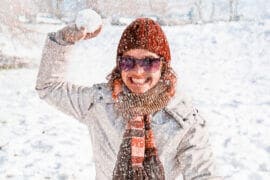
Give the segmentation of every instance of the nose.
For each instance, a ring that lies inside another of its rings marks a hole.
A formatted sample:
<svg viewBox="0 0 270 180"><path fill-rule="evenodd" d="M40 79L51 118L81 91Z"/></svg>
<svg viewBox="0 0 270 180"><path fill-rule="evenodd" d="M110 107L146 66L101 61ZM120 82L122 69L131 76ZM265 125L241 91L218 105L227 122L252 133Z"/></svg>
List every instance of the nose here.
<svg viewBox="0 0 270 180"><path fill-rule="evenodd" d="M134 71L138 74L143 74L144 72L144 68L142 67L138 64L136 64L134 68Z"/></svg>

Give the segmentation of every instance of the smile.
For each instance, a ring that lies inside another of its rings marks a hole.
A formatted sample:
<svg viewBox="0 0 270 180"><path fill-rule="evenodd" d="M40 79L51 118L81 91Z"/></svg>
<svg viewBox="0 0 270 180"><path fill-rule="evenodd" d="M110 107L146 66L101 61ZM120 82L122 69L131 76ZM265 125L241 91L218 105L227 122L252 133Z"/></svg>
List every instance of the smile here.
<svg viewBox="0 0 270 180"><path fill-rule="evenodd" d="M150 78L134 78L130 77L130 80L133 84L142 85L149 82L150 80Z"/></svg>

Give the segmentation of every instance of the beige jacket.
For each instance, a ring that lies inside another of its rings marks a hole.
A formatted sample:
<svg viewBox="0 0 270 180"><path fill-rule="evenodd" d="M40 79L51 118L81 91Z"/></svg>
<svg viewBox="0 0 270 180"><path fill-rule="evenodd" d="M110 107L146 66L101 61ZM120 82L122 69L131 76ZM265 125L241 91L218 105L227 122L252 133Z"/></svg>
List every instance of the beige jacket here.
<svg viewBox="0 0 270 180"><path fill-rule="evenodd" d="M44 48L36 85L36 89L40 98L53 105L63 112L72 116L87 126L91 137L97 180L108 180L112 179L112 175L117 156L124 131L125 124L121 117L116 114L113 107L114 103L111 97L111 91L106 83L101 84L97 84L91 87L86 87L72 84L64 80L66 68L68 61L67 55L73 45L60 45L58 40L53 39L54 35L51 33L47 39ZM182 98L175 98L168 106L157 113L153 114L152 127L154 132L156 145L160 159L164 166L166 179L170 180L179 179L189 180L202 179L214 179L214 169L211 149L206 131L206 123L195 108L189 102Z"/></svg>

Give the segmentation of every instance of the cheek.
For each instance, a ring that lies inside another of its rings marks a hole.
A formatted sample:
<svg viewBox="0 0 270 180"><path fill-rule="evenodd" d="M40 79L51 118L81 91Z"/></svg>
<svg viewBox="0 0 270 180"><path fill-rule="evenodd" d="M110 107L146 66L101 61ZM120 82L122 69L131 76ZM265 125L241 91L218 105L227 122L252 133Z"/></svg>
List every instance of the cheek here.
<svg viewBox="0 0 270 180"><path fill-rule="evenodd" d="M159 80L161 76L161 71L157 71L159 72L152 73L152 78L154 83L157 83Z"/></svg>
<svg viewBox="0 0 270 180"><path fill-rule="evenodd" d="M129 74L123 71L121 73L121 77L125 84L126 84L127 79L128 75Z"/></svg>
<svg viewBox="0 0 270 180"><path fill-rule="evenodd" d="M154 82L158 82L160 80L162 71L162 64L157 71L152 73L151 74L152 77Z"/></svg>

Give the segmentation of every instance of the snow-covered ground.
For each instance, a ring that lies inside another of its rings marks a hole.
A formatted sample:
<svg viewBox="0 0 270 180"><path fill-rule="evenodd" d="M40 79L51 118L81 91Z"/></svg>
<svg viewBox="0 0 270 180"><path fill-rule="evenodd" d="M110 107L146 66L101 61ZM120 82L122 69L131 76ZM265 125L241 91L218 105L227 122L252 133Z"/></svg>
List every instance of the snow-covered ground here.
<svg viewBox="0 0 270 180"><path fill-rule="evenodd" d="M270 66L270 21L260 22L233 22L229 23L223 22L213 24L164 27L166 33L171 46L173 66L178 75L178 85L181 90L193 98L194 102L209 124L213 149L216 156L220 174L229 180L270 180ZM49 179L64 180L79 180L94 179L95 171L92 157L91 144L87 128L74 119L61 113L40 100L34 89L38 67L28 69L6 70L0 70L0 179L25 180ZM107 22L102 32L97 38L79 43L75 45L67 77L70 81L85 85L91 85L105 80L105 76L112 70L115 62L115 55L117 44L124 27L111 26ZM36 47L25 49L21 47L18 51L22 54L27 54L36 58L40 57L41 48L38 42ZM44 41L45 33L40 40Z"/></svg>

